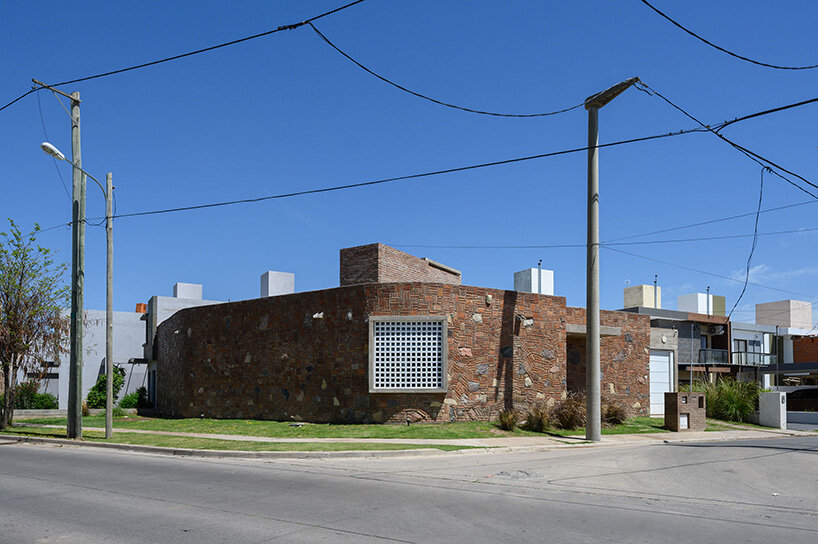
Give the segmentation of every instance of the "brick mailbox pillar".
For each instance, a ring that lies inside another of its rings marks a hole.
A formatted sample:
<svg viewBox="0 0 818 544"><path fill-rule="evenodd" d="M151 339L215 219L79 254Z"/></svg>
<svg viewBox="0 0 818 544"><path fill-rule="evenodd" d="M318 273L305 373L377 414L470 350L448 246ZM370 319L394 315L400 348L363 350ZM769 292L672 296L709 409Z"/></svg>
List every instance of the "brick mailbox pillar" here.
<svg viewBox="0 0 818 544"><path fill-rule="evenodd" d="M704 393L670 392L666 392L664 397L665 405L665 428L669 430L677 432L682 431L701 431L705 430L706 422L706 403Z"/></svg>

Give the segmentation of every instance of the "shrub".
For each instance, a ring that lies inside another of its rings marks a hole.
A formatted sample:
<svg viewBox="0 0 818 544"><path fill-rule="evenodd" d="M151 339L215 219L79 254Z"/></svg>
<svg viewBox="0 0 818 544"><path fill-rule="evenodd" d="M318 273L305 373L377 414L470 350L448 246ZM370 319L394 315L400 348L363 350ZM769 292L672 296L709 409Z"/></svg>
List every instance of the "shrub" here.
<svg viewBox="0 0 818 544"><path fill-rule="evenodd" d="M713 383L699 381L693 384L693 391L705 393L706 400L706 417L737 422L750 422L750 417L756 409L758 403L759 387L757 383L751 382L738 382L730 377L729 379L721 379ZM680 389L690 390L689 386Z"/></svg>
<svg viewBox="0 0 818 544"><path fill-rule="evenodd" d="M130 409L137 408L138 403L139 399L139 395L138 391L134 391L123 396L119 402L117 406L123 409Z"/></svg>
<svg viewBox="0 0 818 544"><path fill-rule="evenodd" d="M14 405L14 409L58 409L58 403L54 395L47 393L38 393L38 383L31 381L17 385L15 390Z"/></svg>
<svg viewBox="0 0 818 544"><path fill-rule="evenodd" d="M614 426L622 424L628 419L628 410L626 405L620 401L609 397L603 397L601 405L601 415L602 423L609 426Z"/></svg>
<svg viewBox="0 0 818 544"><path fill-rule="evenodd" d="M498 424L501 429L507 431L511 431L515 429L517 425L517 421L518 417L516 412L512 409L506 409L498 412Z"/></svg>
<svg viewBox="0 0 818 544"><path fill-rule="evenodd" d="M539 402L531 405L527 412L524 424L526 430L537 432L546 432L551 426L551 419L549 410L545 404Z"/></svg>
<svg viewBox="0 0 818 544"><path fill-rule="evenodd" d="M559 428L566 429L574 429L585 426L586 421L585 404L585 398L584 394L578 393L569 393L566 398L559 402L555 407L552 413L553 420Z"/></svg>
<svg viewBox="0 0 818 544"><path fill-rule="evenodd" d="M87 403L84 399L82 402L81 413L81 415L84 417L90 416L90 411Z"/></svg>
<svg viewBox="0 0 818 544"><path fill-rule="evenodd" d="M121 418L126 416L127 414L125 410L119 406L115 406L112 410L112 417L117 418Z"/></svg>
<svg viewBox="0 0 818 544"><path fill-rule="evenodd" d="M87 403L89 408L105 408L106 404L107 394L106 390L107 384L107 378L106 374L101 374L94 386L90 389L87 395ZM113 398L116 399L125 381L125 372L124 368L114 366L113 372Z"/></svg>

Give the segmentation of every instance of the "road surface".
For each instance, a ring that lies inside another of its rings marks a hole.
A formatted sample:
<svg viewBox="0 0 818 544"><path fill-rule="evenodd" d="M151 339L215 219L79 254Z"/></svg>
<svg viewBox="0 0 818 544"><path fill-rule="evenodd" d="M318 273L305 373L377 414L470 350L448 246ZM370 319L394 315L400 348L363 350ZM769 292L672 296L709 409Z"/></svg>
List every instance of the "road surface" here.
<svg viewBox="0 0 818 544"><path fill-rule="evenodd" d="M0 444L0 542L5 543L293 543L524 543L528 542L605 543L813 543L818 541L818 437L668 444L374 459L293 460L255 460L178 458L85 448L11 444Z"/></svg>

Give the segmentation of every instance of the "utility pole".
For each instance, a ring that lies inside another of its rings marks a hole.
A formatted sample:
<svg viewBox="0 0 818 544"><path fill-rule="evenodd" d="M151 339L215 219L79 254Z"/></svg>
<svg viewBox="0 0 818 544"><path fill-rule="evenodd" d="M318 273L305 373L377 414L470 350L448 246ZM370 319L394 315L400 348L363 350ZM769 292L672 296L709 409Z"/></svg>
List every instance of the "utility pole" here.
<svg viewBox="0 0 818 544"><path fill-rule="evenodd" d="M80 109L80 93L75 91L71 95L71 131L73 170L72 223L72 267L71 271L72 281L70 339L70 353L67 438L82 438L82 370L83 366L82 347L83 319L84 310L83 295L84 286L85 220L86 180L81 168Z"/></svg>
<svg viewBox="0 0 818 544"><path fill-rule="evenodd" d="M587 224L587 241L586 342L586 439L590 441L601 441L600 341L599 274L599 190L598 167L598 110L639 80L632 77L586 99L585 107L588 111L588 197Z"/></svg>
<svg viewBox="0 0 818 544"><path fill-rule="evenodd" d="M113 266L112 205L113 194L112 173L108 172L106 182L106 231L107 251L106 274L106 386L106 421L105 438L111 438L113 434L112 421L113 397L113 306L112 301L113 293L112 282Z"/></svg>
<svg viewBox="0 0 818 544"><path fill-rule="evenodd" d="M655 275L654 280L654 308L657 309L659 308L658 291L658 275Z"/></svg>

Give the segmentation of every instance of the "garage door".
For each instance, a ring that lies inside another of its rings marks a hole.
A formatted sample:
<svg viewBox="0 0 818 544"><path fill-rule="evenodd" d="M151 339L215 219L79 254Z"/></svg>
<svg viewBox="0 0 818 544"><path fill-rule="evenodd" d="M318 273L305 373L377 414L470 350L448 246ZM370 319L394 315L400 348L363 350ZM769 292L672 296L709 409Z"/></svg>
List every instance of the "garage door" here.
<svg viewBox="0 0 818 544"><path fill-rule="evenodd" d="M651 350L650 355L650 415L664 416L664 393L672 391L673 375L673 352L662 350Z"/></svg>

